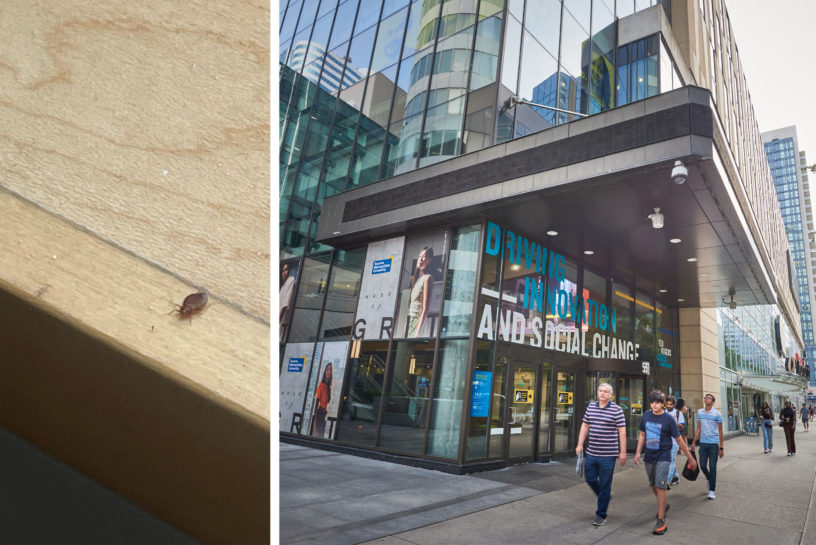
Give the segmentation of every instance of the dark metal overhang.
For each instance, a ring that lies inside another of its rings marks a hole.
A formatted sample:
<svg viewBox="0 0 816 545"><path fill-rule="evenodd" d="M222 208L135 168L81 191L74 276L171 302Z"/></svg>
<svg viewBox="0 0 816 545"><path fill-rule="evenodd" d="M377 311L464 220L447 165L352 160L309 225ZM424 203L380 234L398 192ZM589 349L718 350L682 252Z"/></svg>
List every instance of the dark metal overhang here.
<svg viewBox="0 0 816 545"><path fill-rule="evenodd" d="M762 241L752 237L751 221L741 207L728 173L731 160L718 152L719 126L709 91L699 87L684 88L398 176L325 200L317 235L319 241L341 248L359 247L370 241L427 229L489 219L601 271L610 271L617 278L654 291L662 302L683 307L717 307L732 288L738 305L777 303L776 286ZM675 160L681 160L688 169L687 181L681 185L672 183L670 176ZM665 218L663 229L654 229L648 216L658 207ZM559 232L557 236L546 235L551 230Z"/></svg>

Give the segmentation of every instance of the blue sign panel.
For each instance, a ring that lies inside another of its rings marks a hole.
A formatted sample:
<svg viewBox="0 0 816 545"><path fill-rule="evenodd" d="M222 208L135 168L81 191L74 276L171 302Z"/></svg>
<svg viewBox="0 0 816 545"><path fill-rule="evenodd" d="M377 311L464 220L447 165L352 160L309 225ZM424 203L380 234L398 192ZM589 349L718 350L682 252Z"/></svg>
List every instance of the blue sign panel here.
<svg viewBox="0 0 816 545"><path fill-rule="evenodd" d="M378 274L390 272L392 264L393 257L388 257L390 258L379 260L374 260L372 268L372 274Z"/></svg>
<svg viewBox="0 0 816 545"><path fill-rule="evenodd" d="M302 372L304 367L305 357L290 357L288 363L288 369L287 367L288 372Z"/></svg>
<svg viewBox="0 0 816 545"><path fill-rule="evenodd" d="M471 396L471 417L488 417L488 412L491 392L492 376L492 372L480 371L474 371L473 382Z"/></svg>

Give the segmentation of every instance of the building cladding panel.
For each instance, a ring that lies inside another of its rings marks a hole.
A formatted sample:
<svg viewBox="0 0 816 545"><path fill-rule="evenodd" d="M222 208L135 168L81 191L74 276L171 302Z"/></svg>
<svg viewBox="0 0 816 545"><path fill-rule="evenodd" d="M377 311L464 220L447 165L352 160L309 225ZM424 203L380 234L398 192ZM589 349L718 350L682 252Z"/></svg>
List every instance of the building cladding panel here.
<svg viewBox="0 0 816 545"><path fill-rule="evenodd" d="M813 324L814 290L813 246L811 240L813 225L811 193L807 176L802 172L803 154L798 148L798 140L795 127L787 127L763 133L762 138L768 162L773 178L777 197L784 222L792 259L796 268L796 276L799 290L801 327L808 361L813 361L816 348L816 341Z"/></svg>

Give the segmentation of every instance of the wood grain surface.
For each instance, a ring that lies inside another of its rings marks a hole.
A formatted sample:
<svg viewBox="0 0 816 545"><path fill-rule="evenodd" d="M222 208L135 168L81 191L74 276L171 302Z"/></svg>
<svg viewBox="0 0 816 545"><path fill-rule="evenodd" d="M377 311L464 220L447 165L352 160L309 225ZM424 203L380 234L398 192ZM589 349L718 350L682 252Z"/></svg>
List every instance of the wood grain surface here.
<svg viewBox="0 0 816 545"><path fill-rule="evenodd" d="M54 1L5 0L0 11L0 179L0 185L194 285L206 287L214 296L269 322L269 210L269 2L196 0L120 2L83 0Z"/></svg>
<svg viewBox="0 0 816 545"><path fill-rule="evenodd" d="M269 542L270 211L269 122L270 5L267 1L141 0L135 3L101 0L4 0L0 7L0 425L207 544ZM189 319L171 311L190 293L206 289L210 304Z"/></svg>

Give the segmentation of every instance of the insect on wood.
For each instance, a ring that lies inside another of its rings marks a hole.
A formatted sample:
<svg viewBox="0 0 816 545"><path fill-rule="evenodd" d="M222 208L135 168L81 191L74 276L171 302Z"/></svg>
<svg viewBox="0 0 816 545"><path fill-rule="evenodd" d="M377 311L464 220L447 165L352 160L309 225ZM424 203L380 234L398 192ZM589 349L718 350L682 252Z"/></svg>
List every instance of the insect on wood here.
<svg viewBox="0 0 816 545"><path fill-rule="evenodd" d="M206 292L198 292L186 296L181 305L175 305L177 308L170 312L178 312L181 318L190 318L190 323L192 320L192 315L196 314L202 311L207 304L208 300L208 296Z"/></svg>

